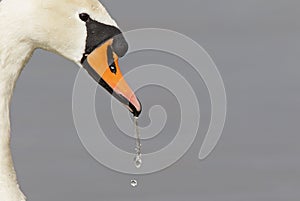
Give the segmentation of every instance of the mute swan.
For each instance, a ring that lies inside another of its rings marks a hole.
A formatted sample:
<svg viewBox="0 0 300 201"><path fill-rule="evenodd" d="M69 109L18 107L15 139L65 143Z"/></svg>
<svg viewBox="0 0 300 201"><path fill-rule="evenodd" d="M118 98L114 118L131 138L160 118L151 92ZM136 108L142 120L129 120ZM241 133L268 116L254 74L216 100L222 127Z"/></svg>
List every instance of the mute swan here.
<svg viewBox="0 0 300 201"><path fill-rule="evenodd" d="M116 23L110 16L101 3L95 0L0 0L0 201L26 201L25 197L19 188L17 181L10 150L10 127L9 110L11 99L16 82L25 64L27 63L35 49L40 48L54 52L76 63L81 67L84 66L88 71L100 84L125 105L134 115L138 116L141 110L141 106L138 100L129 87L123 79L116 59L123 56L129 47Z"/></svg>

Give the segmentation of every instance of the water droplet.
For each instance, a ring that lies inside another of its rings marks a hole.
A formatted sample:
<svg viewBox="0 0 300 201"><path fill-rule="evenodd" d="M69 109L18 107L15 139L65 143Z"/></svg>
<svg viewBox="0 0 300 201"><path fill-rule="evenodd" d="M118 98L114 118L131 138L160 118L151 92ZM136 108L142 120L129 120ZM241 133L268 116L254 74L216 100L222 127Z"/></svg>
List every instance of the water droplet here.
<svg viewBox="0 0 300 201"><path fill-rule="evenodd" d="M142 164L142 160L140 156L138 155L134 157L134 163L136 168L140 168Z"/></svg>
<svg viewBox="0 0 300 201"><path fill-rule="evenodd" d="M130 183L132 187L137 187L138 183L136 179L133 179L133 181L132 179Z"/></svg>

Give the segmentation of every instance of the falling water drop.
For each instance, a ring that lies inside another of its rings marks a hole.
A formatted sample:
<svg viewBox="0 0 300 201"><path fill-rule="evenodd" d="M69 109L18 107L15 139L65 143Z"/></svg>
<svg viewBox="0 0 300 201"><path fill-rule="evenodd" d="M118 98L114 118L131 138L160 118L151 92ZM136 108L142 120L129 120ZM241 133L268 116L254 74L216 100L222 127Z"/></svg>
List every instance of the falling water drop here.
<svg viewBox="0 0 300 201"><path fill-rule="evenodd" d="M140 168L142 164L142 160L140 156L135 156L134 161L136 168Z"/></svg>
<svg viewBox="0 0 300 201"><path fill-rule="evenodd" d="M136 135L136 146L135 148L136 154L134 158L134 164L136 168L140 168L142 164L141 151L141 144L139 131L138 124L138 117L134 117L134 123Z"/></svg>
<svg viewBox="0 0 300 201"><path fill-rule="evenodd" d="M132 179L130 183L132 187L137 187L138 183L136 179L133 179L133 181Z"/></svg>

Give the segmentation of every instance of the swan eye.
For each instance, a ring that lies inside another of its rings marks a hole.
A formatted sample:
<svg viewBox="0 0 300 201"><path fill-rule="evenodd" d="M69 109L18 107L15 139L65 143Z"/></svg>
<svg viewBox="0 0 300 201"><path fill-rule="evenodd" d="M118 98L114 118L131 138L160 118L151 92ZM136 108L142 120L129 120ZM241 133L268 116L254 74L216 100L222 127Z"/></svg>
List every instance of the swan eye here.
<svg viewBox="0 0 300 201"><path fill-rule="evenodd" d="M117 73L117 70L113 55L113 51L110 45L107 50L107 59L109 67L111 72L115 74Z"/></svg>
<svg viewBox="0 0 300 201"><path fill-rule="evenodd" d="M79 18L83 21L85 22L89 20L90 18L90 16L86 13L81 13L80 15L79 13Z"/></svg>
<svg viewBox="0 0 300 201"><path fill-rule="evenodd" d="M117 68L116 70L115 62L112 62L114 63L109 66L110 67L110 71L115 74L117 73Z"/></svg>

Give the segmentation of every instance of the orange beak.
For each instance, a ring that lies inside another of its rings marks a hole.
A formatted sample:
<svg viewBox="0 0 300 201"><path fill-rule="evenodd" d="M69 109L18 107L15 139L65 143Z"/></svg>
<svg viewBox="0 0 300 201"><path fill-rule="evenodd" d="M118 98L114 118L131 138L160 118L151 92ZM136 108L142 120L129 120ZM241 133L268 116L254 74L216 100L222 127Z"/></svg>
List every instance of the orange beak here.
<svg viewBox="0 0 300 201"><path fill-rule="evenodd" d="M87 59L83 63L83 65L87 70L92 77L111 94L128 108L133 115L137 117L141 112L141 105L139 101L132 90L124 79L118 63L118 56L113 51L111 47L113 40L114 39L110 39L97 48L87 56Z"/></svg>

